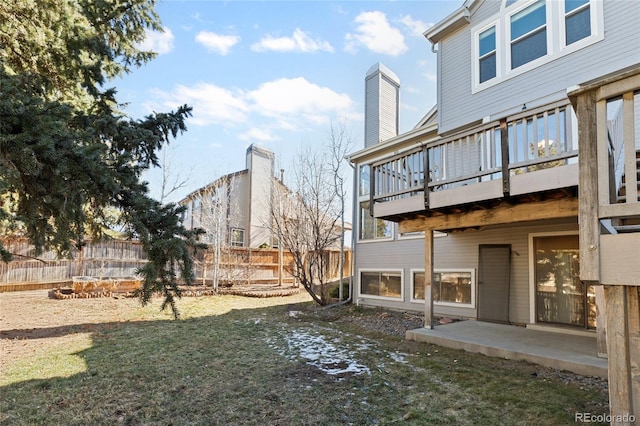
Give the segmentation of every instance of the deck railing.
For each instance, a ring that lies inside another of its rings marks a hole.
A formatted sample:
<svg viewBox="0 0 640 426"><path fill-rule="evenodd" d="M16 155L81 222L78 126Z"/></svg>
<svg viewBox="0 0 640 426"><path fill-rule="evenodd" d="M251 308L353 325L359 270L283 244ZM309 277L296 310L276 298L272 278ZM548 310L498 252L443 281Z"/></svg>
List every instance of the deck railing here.
<svg viewBox="0 0 640 426"><path fill-rule="evenodd" d="M534 113L523 113L509 118L507 123L509 147L509 168L514 174L532 171L564 165L571 161L570 159L577 156L578 149L577 132L577 121L572 108L567 104L559 104Z"/></svg>
<svg viewBox="0 0 640 426"><path fill-rule="evenodd" d="M506 193L510 176L577 162L578 151L575 115L569 103L558 103L534 110L528 110L499 121L492 121L449 137L426 141L419 147L373 163L370 168L371 202L381 202L404 198L420 194L426 194L425 201L430 193L497 179L504 179Z"/></svg>
<svg viewBox="0 0 640 426"><path fill-rule="evenodd" d="M502 153L500 148L501 143L500 122L494 122L430 145L426 148L429 161L429 188L433 191L453 188L459 186L463 186L473 183L500 178Z"/></svg>
<svg viewBox="0 0 640 426"><path fill-rule="evenodd" d="M639 216L640 210L640 115L636 110L640 104L640 93L631 88L622 87L621 91L612 91L609 95L604 89L602 98L597 101L596 106L598 123L598 187L600 210L599 219L622 219Z"/></svg>

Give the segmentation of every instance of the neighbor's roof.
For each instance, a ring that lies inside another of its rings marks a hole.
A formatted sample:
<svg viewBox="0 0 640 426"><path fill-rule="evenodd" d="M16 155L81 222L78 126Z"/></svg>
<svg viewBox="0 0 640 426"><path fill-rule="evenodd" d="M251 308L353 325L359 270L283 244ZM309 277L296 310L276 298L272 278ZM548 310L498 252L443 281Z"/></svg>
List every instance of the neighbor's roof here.
<svg viewBox="0 0 640 426"><path fill-rule="evenodd" d="M182 205L192 200L201 194L208 191L210 189L218 187L221 184L226 182L232 178L238 176L243 175L248 173L248 168L240 171L235 172L224 175L218 178L206 185L195 190L191 192L181 200L177 203Z"/></svg>

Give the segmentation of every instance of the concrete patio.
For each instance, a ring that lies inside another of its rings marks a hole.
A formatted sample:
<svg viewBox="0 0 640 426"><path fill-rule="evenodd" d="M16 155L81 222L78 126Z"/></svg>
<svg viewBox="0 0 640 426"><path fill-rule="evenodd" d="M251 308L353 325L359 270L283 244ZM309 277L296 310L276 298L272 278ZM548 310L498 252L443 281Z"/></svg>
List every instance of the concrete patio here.
<svg viewBox="0 0 640 426"><path fill-rule="evenodd" d="M421 328L407 331L405 336L407 340L431 343L442 346L502 358L526 361L560 370L565 370L584 375L607 378L608 366L607 359L597 358L596 336L589 333L573 334L477 321L468 320L437 326L433 329Z"/></svg>

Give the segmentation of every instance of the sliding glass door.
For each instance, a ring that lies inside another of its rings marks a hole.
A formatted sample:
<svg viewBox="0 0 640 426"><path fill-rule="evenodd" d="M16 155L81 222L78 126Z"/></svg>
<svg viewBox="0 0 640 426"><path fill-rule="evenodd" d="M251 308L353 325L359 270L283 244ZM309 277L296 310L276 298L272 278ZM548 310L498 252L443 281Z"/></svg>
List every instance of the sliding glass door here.
<svg viewBox="0 0 640 426"><path fill-rule="evenodd" d="M579 247L577 235L561 235L557 236L541 236L533 238L534 259L535 265L534 269L536 292L536 316L538 322L552 323L584 327L595 328L595 299L593 286L587 286L579 280Z"/></svg>

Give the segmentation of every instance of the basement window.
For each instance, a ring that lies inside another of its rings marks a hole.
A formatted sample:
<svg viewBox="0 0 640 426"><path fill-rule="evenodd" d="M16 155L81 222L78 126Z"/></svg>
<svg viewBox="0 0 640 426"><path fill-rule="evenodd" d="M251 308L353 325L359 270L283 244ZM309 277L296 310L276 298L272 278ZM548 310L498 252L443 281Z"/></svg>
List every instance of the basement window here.
<svg viewBox="0 0 640 426"><path fill-rule="evenodd" d="M445 306L475 308L475 269L439 269L434 271L432 283L433 298L434 304ZM424 287L425 281L425 272L422 270L412 271L412 301L425 301Z"/></svg>
<svg viewBox="0 0 640 426"><path fill-rule="evenodd" d="M402 289L403 275L402 270L360 270L360 294L364 296L369 296L382 298L403 299L403 294Z"/></svg>

